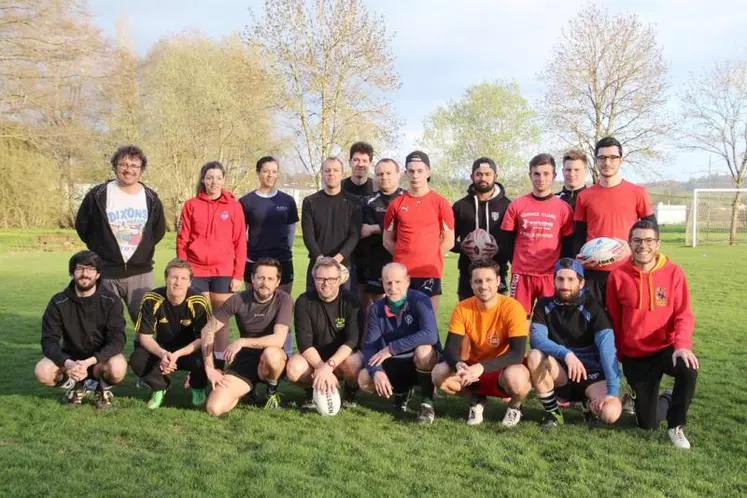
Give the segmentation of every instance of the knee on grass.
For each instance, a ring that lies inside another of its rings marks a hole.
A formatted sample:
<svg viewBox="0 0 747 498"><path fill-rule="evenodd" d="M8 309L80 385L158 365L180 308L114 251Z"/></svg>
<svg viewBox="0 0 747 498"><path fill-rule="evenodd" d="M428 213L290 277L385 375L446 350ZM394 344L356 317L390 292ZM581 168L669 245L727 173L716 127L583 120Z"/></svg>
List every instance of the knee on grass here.
<svg viewBox="0 0 747 498"><path fill-rule="evenodd" d="M362 369L359 374L357 379L359 387L365 392L370 394L375 392L375 388L372 377L366 369Z"/></svg>
<svg viewBox="0 0 747 498"><path fill-rule="evenodd" d="M49 387L55 387L60 370L52 361L45 357L43 358L36 364L34 372L36 379L42 384Z"/></svg>
<svg viewBox="0 0 747 498"><path fill-rule="evenodd" d="M601 412L596 415L605 423L608 424L612 424L616 423L619 419L622 413L622 404L618 398L607 400L602 406Z"/></svg>

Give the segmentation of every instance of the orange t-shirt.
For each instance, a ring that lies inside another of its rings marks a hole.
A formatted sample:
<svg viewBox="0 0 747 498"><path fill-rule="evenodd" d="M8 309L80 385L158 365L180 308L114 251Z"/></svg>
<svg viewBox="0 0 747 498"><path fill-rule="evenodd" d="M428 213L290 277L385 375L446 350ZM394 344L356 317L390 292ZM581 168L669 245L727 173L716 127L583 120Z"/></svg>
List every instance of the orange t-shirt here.
<svg viewBox="0 0 747 498"><path fill-rule="evenodd" d="M477 297L472 297L460 302L452 312L448 332L465 336L470 342L470 351L468 361L472 363L487 360L495 359L508 351L508 342L510 337L528 337L528 324L526 312L521 304L516 299L498 294L498 303L491 308L486 310L481 309Z"/></svg>

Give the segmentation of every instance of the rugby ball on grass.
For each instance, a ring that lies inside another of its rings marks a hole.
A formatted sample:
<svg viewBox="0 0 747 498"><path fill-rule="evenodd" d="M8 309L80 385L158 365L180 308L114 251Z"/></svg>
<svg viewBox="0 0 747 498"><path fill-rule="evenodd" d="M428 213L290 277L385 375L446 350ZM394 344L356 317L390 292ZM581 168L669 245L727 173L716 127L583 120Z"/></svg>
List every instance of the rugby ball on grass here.
<svg viewBox="0 0 747 498"><path fill-rule="evenodd" d="M468 234L462 242L461 247L462 251L469 257L471 261L484 260L490 259L494 257L498 250L498 246L494 237L484 229L478 228Z"/></svg>
<svg viewBox="0 0 747 498"><path fill-rule="evenodd" d="M596 262L601 267L610 265L630 255L630 249L628 244L613 238L601 237L590 240L582 246L580 253L584 263Z"/></svg>
<svg viewBox="0 0 747 498"><path fill-rule="evenodd" d="M339 392L336 388L326 392L314 389L313 394L313 402L318 413L323 416L334 416L339 412L341 405L341 400Z"/></svg>

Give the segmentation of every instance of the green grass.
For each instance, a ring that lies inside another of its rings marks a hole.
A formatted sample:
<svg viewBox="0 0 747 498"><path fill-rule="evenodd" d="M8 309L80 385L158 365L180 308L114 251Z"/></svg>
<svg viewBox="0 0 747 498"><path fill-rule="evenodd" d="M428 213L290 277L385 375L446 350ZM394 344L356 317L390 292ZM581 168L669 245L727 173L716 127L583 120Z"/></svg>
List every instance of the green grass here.
<svg viewBox="0 0 747 498"><path fill-rule="evenodd" d="M543 413L533 398L525 407L525 419L515 430L502 430L499 423L506 406L496 402L488 406L486 423L474 429L465 425L467 406L462 399L437 398L437 423L428 427L396 422L386 412L387 404L363 395L362 406L329 419L290 408L273 414L245 404L217 420L189 407L188 392L179 386L171 391L166 407L151 413L144 407L148 392L135 388L132 374L115 391L114 410L98 414L90 403L73 411L58 404L62 392L37 385L32 367L40 357L40 316L50 296L65 286L68 253L21 253L4 250L0 255L0 464L0 496L156 496L289 496L497 495L516 496L560 495L567 496L738 496L747 494L747 391L744 387L746 357L743 298L747 293L747 248L681 248L682 234L666 233L665 252L683 266L688 276L696 319L695 350L701 359L702 370L686 433L694 445L691 451L675 451L663 429L648 433L635 428L632 418L624 418L617 426L590 431L581 424L580 413L568 411L569 425L547 435L536 426ZM439 323L443 337L455 300L456 258L448 254ZM306 257L299 243L296 248L296 296L303 285ZM173 237L161 244L157 254L158 274L174 253ZM284 403L292 404L302 397L299 389L281 384ZM28 238L19 232L1 232L0 243Z"/></svg>

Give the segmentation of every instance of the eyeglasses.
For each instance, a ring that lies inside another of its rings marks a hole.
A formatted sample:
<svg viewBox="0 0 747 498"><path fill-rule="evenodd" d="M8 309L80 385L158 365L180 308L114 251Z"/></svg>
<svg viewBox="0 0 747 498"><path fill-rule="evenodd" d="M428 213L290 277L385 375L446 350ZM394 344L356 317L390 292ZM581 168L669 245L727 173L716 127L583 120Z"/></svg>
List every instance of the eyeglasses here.
<svg viewBox="0 0 747 498"><path fill-rule="evenodd" d="M124 170L132 170L137 171L143 168L142 167L141 165L140 165L128 163L118 163L117 165L119 169Z"/></svg>
<svg viewBox="0 0 747 498"><path fill-rule="evenodd" d="M657 238L634 238L630 240L631 244L632 245L639 246L644 245L648 246L652 246L657 242L660 240Z"/></svg>
<svg viewBox="0 0 747 498"><path fill-rule="evenodd" d="M74 270L74 272L81 273L96 273L98 270L94 267L91 266L77 265Z"/></svg>
<svg viewBox="0 0 747 498"><path fill-rule="evenodd" d="M340 280L340 277L331 277L327 278L321 277L315 277L314 279L316 283L321 284L330 283L334 283Z"/></svg>
<svg viewBox="0 0 747 498"><path fill-rule="evenodd" d="M605 163L609 160L611 162L616 162L620 160L622 156L614 155L608 156L602 155L600 156L596 156L596 160L601 163Z"/></svg>

